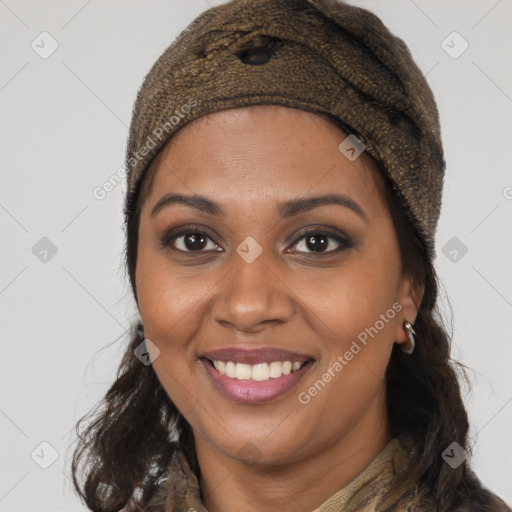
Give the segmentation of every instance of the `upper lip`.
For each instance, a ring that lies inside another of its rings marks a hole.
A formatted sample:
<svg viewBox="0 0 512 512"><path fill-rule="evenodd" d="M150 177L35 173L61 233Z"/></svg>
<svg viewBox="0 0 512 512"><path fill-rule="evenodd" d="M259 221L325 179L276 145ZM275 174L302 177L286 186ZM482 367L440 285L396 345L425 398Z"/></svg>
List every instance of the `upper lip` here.
<svg viewBox="0 0 512 512"><path fill-rule="evenodd" d="M286 361L297 362L303 362L313 358L310 356L282 349L278 349L273 347L265 347L257 349L251 349L232 347L228 347L211 351L204 353L202 357L211 360L218 360L226 362L230 361L236 363L250 364L251 365L268 362Z"/></svg>

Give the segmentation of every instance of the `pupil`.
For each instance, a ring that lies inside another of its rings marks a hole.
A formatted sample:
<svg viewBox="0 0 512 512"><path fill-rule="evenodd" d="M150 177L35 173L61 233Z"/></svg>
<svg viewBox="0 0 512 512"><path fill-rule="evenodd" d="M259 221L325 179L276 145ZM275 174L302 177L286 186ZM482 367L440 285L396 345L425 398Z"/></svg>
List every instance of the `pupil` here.
<svg viewBox="0 0 512 512"><path fill-rule="evenodd" d="M323 235L312 235L307 238L306 244L307 242L308 249L319 252L318 249L324 249L327 247L328 243L327 238ZM319 242L315 242L315 240L319 240Z"/></svg>
<svg viewBox="0 0 512 512"><path fill-rule="evenodd" d="M189 249L201 249L205 246L206 239L203 235L196 233L192 234L190 234L185 237L185 244L188 250Z"/></svg>

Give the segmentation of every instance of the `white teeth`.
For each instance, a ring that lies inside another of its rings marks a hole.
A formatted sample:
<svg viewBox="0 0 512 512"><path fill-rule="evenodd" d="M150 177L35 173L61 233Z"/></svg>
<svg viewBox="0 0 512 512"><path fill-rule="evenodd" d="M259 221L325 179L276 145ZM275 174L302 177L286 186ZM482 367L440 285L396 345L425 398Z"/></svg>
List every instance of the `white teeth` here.
<svg viewBox="0 0 512 512"><path fill-rule="evenodd" d="M213 363L216 370L219 371L222 375L226 374L226 368L227 364L223 361L217 360L216 359Z"/></svg>
<svg viewBox="0 0 512 512"><path fill-rule="evenodd" d="M257 364L252 366L252 380L257 381L265 381L269 379L270 378L270 374L269 367L267 363L260 363L262 364Z"/></svg>
<svg viewBox="0 0 512 512"><path fill-rule="evenodd" d="M230 361L226 362L218 360L212 360L213 364L216 370L230 378L234 378L241 380L266 381L272 378L278 378L283 375L287 375L301 368L306 362L277 361L269 363L261 363L253 365L239 363L235 363Z"/></svg>
<svg viewBox="0 0 512 512"><path fill-rule="evenodd" d="M231 378L236 378L236 364L232 362L227 362L226 365L226 371L225 375Z"/></svg>
<svg viewBox="0 0 512 512"><path fill-rule="evenodd" d="M272 362L269 366L270 377L275 378L279 378L282 374L282 363L280 362Z"/></svg>
<svg viewBox="0 0 512 512"><path fill-rule="evenodd" d="M246 380L251 379L252 372L251 365L238 363L237 365L236 363L236 378L240 380Z"/></svg>

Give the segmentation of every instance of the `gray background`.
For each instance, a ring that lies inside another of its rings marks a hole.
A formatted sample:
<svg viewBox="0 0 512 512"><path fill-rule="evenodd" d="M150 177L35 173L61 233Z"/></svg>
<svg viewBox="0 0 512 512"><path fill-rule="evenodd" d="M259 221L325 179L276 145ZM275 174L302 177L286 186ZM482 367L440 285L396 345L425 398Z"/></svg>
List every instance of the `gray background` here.
<svg viewBox="0 0 512 512"><path fill-rule="evenodd" d="M92 193L122 167L132 106L139 85L155 59L198 14L216 2L202 0L176 1L78 0L52 1L0 0L1 67L0 74L0 151L2 167L0 205L1 236L0 289L1 312L0 512L85 511L71 489L69 467L75 422L101 398L112 381L123 350L123 334L136 310L122 266L122 196L125 185L118 185L100 201ZM378 14L389 28L406 41L433 89L440 111L447 166L442 212L438 230L436 264L444 286L442 302L450 323L449 299L453 312L454 356L472 368L473 392L466 398L475 446L473 466L482 480L511 504L512 347L510 325L512 314L512 175L511 171L512 77L510 72L512 0L360 0L353 2ZM39 52L51 50L51 39L39 35L45 30L58 42L58 49L45 60L31 46L33 40Z"/></svg>

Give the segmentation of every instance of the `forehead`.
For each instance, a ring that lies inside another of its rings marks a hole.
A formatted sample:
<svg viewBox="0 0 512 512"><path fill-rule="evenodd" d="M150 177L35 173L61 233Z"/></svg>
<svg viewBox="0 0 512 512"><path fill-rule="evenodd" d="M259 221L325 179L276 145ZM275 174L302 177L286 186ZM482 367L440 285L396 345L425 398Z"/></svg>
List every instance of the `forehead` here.
<svg viewBox="0 0 512 512"><path fill-rule="evenodd" d="M263 105L220 111L203 116L187 125L169 141L154 161L149 172L153 202L162 194L171 191L185 191L189 193L208 194L226 202L263 201L279 197L294 197L323 192L341 192L349 194L362 203L382 205L382 178L370 159L364 152L355 160L348 160L337 147L347 138L346 134L325 117L317 114L296 109L271 105Z"/></svg>

